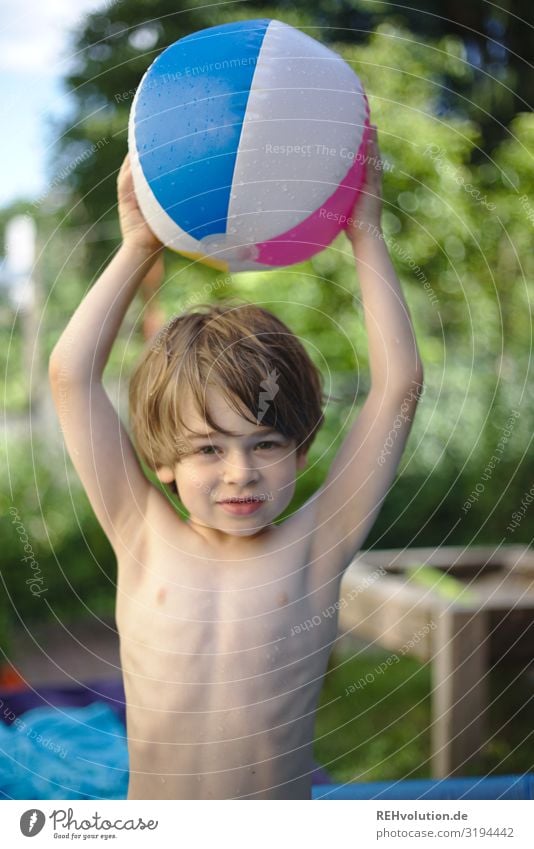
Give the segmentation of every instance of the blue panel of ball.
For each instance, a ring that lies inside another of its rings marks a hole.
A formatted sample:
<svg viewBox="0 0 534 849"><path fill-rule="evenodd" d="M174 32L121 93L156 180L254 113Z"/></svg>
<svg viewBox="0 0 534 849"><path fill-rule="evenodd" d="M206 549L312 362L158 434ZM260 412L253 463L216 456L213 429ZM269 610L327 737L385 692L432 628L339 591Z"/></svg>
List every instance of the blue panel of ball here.
<svg viewBox="0 0 534 849"><path fill-rule="evenodd" d="M227 218L231 187L240 136L257 59L270 20L225 24L205 32L193 33L167 48L151 67L141 86L136 106L136 143L143 171L157 200L177 225L197 239L226 231Z"/></svg>

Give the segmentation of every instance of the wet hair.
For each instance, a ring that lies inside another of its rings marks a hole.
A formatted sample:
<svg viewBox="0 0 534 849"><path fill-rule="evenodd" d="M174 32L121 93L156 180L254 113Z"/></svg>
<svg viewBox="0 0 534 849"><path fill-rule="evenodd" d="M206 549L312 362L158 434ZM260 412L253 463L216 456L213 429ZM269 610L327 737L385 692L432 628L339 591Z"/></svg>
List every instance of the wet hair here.
<svg viewBox="0 0 534 849"><path fill-rule="evenodd" d="M325 400L322 375L295 334L278 318L267 310L253 304L227 300L216 304L201 304L171 319L158 333L145 350L130 380L129 406L132 435L138 453L151 470L164 466L172 467L192 448L188 438L194 433L182 418L185 397L191 398L198 412L211 429L230 435L213 420L206 404L208 386L219 389L230 406L249 421L259 425L273 427L288 439L294 439L298 455L307 452L324 420L322 409Z"/></svg>

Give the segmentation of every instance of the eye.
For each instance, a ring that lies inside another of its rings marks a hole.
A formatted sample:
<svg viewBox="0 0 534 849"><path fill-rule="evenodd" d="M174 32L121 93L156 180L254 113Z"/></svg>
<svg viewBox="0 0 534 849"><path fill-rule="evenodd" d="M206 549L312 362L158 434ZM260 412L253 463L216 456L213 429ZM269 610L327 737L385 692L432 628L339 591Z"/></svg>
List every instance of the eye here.
<svg viewBox="0 0 534 849"><path fill-rule="evenodd" d="M217 446L210 445L208 446L204 446L199 449L196 453L205 455L206 456L211 456L211 452L213 452L217 450Z"/></svg>
<svg viewBox="0 0 534 849"><path fill-rule="evenodd" d="M257 444L258 449L262 446L268 446L269 448L274 447L278 447L278 443L271 441L267 440L261 442Z"/></svg>

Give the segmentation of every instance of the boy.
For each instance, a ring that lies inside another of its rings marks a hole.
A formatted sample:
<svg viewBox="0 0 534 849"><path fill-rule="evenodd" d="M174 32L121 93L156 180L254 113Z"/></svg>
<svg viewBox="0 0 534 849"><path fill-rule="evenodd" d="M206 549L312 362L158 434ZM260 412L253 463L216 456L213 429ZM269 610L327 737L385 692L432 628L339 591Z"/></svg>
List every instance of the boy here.
<svg viewBox="0 0 534 849"><path fill-rule="evenodd" d="M380 231L381 192L375 127L371 128L369 162L363 194L347 230L361 284L370 352L371 390L317 494L280 524L273 523L292 500L297 470L305 467L307 451L322 421L320 378L303 347L281 321L253 305L227 306L177 317L160 333L133 376L130 394L133 436L140 454L162 482L176 488L191 517L185 522L162 492L146 479L130 441L103 388L102 373L122 319L141 282L161 256L162 247L147 226L136 203L127 157L118 178L119 213L123 240L120 249L73 316L50 358L50 380L68 451L118 559L117 622L126 695L130 768L129 799L310 799L314 714L338 622L325 616L312 630L297 627L338 601L341 577L365 540L392 481L408 434L422 383L422 368L408 311ZM393 432L392 448L384 453L384 445Z"/></svg>

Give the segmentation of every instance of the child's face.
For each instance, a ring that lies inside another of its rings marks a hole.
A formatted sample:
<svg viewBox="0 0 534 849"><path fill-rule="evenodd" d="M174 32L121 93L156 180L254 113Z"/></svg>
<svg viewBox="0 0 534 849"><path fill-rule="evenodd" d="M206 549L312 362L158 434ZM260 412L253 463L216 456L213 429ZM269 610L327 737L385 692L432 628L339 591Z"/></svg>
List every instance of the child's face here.
<svg viewBox="0 0 534 849"><path fill-rule="evenodd" d="M260 423L255 424L240 415L228 405L220 391L209 387L206 393L206 403L215 422L221 427L240 436L228 436L218 431L210 433L209 425L197 412L189 398L182 414L186 425L203 436L190 438L192 447L172 469L165 467L158 469L158 477L165 483L175 482L182 502L189 512L191 524L205 526L232 536L252 536L259 533L283 512L293 497L297 470L303 468L306 462L306 455L297 456L295 440L290 440ZM229 499L240 499L241 503L224 503Z"/></svg>

